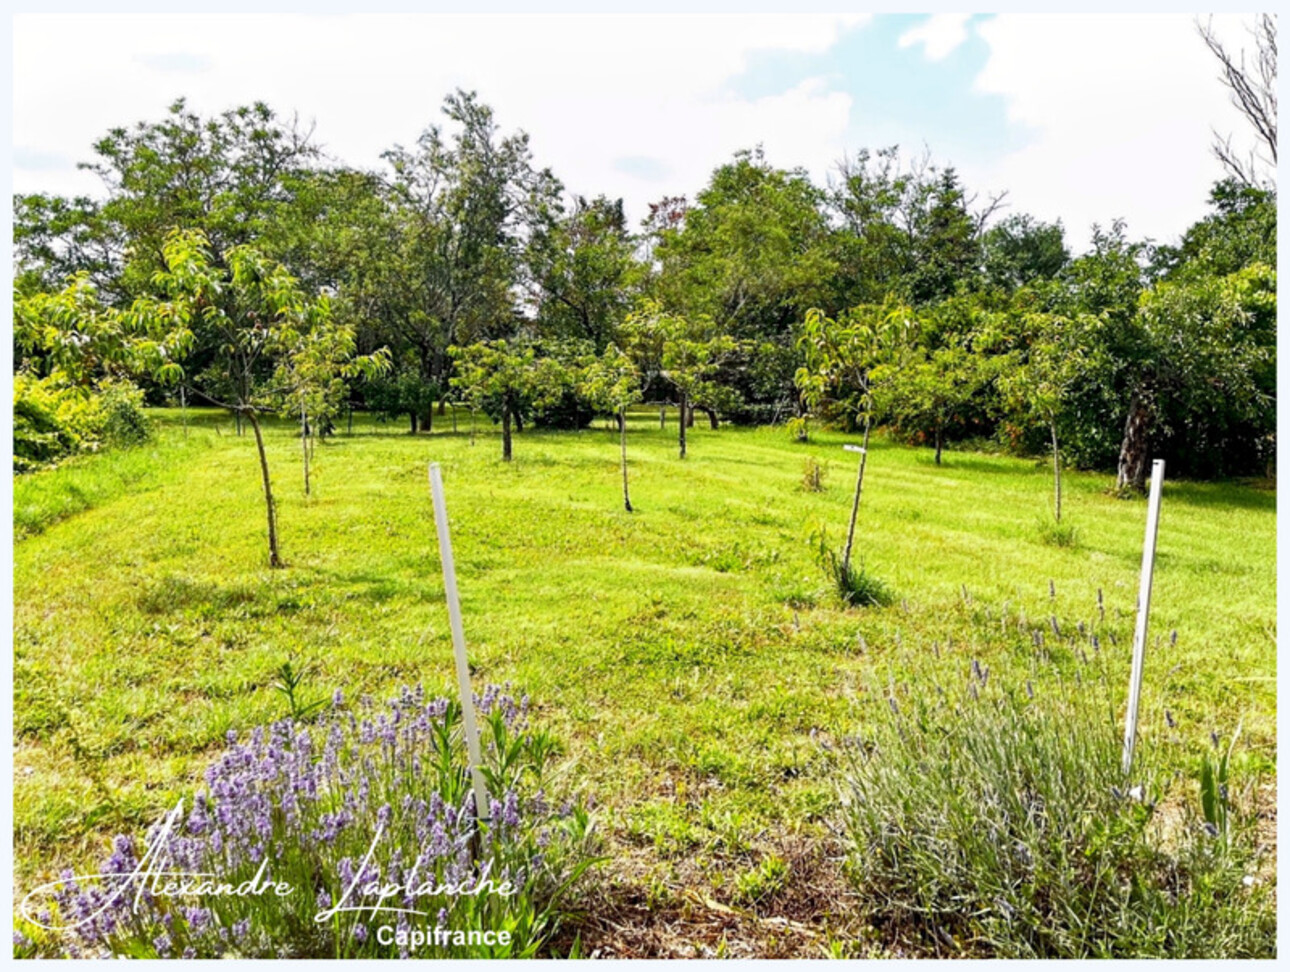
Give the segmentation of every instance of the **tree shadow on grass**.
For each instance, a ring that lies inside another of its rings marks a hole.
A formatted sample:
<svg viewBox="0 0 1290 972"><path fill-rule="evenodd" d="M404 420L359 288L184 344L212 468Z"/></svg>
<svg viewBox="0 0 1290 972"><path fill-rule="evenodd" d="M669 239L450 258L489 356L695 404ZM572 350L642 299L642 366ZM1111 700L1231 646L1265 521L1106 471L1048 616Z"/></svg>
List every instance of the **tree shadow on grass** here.
<svg viewBox="0 0 1290 972"><path fill-rule="evenodd" d="M1166 480L1165 500L1179 500L1191 506L1220 510L1245 510L1275 514L1277 505L1275 488L1262 488L1235 481L1213 482L1180 481L1171 483Z"/></svg>

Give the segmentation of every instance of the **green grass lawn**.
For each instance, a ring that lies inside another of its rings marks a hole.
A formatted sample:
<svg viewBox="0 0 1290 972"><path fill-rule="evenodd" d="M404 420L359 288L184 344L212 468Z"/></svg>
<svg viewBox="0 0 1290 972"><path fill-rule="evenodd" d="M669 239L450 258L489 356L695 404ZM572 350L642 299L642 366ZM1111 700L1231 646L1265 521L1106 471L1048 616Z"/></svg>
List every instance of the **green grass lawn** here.
<svg viewBox="0 0 1290 972"><path fill-rule="evenodd" d="M687 460L676 458L674 411L660 432L657 411L642 410L629 425L633 515L622 510L617 435L602 424L579 433L520 433L513 463L502 464L496 429L484 422L472 444L466 416L419 437L363 417L317 449L313 496L303 496L298 440L284 424L268 431L285 571L267 570L263 504L252 437L236 437L228 417L190 411L190 433L180 431L177 413L160 413L157 442L15 481L15 858L18 883L98 854L112 829L137 829L188 786L227 733L284 715L273 672L289 656L313 667L307 695L387 693L402 682L449 688L453 661L427 482L427 462L442 463L475 681L510 682L531 695L541 720L566 741L570 785L594 796L619 864L662 907L689 892L732 903L795 841L824 839L838 807L834 768L822 742L854 732L873 687L964 678L974 657L1006 679L1038 663L1062 667L1097 636L1110 677L1126 682L1146 503L1108 497L1106 475L1067 474L1065 515L1079 532L1072 548L1042 541L1053 483L1043 462L951 450L938 468L930 451L876 441L870 455L856 553L896 594L890 607L843 610L816 562L809 534L823 524L840 546L856 469L839 433L816 433L809 444L793 443L782 429L692 428ZM1142 718L1143 737L1164 743L1183 769L1216 731L1228 735L1243 721L1242 767L1272 771L1275 764L1275 492L1249 485L1168 482L1165 486ZM824 493L799 488L808 455L829 463Z"/></svg>

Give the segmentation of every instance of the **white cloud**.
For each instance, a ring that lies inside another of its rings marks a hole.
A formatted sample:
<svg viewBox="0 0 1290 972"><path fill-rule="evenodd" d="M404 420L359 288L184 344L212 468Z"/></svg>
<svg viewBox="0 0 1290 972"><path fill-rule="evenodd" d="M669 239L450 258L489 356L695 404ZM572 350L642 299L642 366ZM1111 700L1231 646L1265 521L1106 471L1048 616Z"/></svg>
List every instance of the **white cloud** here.
<svg viewBox="0 0 1290 972"><path fill-rule="evenodd" d="M1093 221L1107 226L1114 217L1125 217L1131 235L1171 240L1203 213L1208 190L1222 172L1209 151L1212 127L1244 137L1244 131L1216 77L1216 63L1197 35L1192 15L1001 15L976 27L990 48L989 60L976 82L977 90L1005 97L1009 119L1036 130L1034 143L987 164L963 170L970 184L1008 190L1012 208L1050 219L1061 217L1074 244L1083 246ZM1226 34L1240 40L1239 24L1229 18L1220 25Z"/></svg>
<svg viewBox="0 0 1290 972"><path fill-rule="evenodd" d="M92 142L113 126L159 117L173 97L187 95L191 108L210 113L257 99L316 124L316 134L330 153L352 165L376 167L381 152L396 142L410 144L427 123L441 121L441 99L455 87L475 88L495 110L502 129L528 130L539 164L550 165L573 192L623 194L637 219L651 199L701 188L712 168L737 149L763 142L777 164L807 164L820 171L836 156L851 100L809 80L780 95L753 100L739 98L724 89L758 51L824 52L844 30L866 19L855 15L626 15L70 16L23 16L15 19L14 143L35 152L86 159ZM98 182L86 173L27 169L19 165L14 178L16 191L95 192ZM625 175L621 159L654 160ZM207 69L179 74L173 69L182 63Z"/></svg>
<svg viewBox="0 0 1290 972"><path fill-rule="evenodd" d="M932 61L942 60L967 40L968 36L967 27L971 14L939 13L930 16L922 23L904 33L898 40L901 49L922 43L927 58Z"/></svg>
<svg viewBox="0 0 1290 972"><path fill-rule="evenodd" d="M427 123L440 121L442 97L457 86L475 88L495 109L502 129L525 128L540 164L549 165L573 192L623 195L634 220L661 194L694 193L733 151L762 143L777 166L805 165L820 181L846 150L853 97L810 77L781 93L754 99L732 93L729 83L762 51L824 52L859 18L834 15L144 15L22 15L14 19L14 190L96 193L99 181L69 163L90 158L92 143L112 127L160 117L171 100L185 94L194 109L210 113L258 99L310 123L329 152L351 165L377 167L380 153L396 142L411 144ZM1084 245L1089 224L1125 216L1133 233L1171 239L1202 213L1209 186L1222 173L1209 152L1210 128L1243 133L1189 15L1004 15L967 27L960 15L937 15L906 33L900 43L923 45L927 58L945 57L965 31L977 30L991 51L975 89L1004 98L1010 119L1033 130L1033 142L1016 151L980 146L990 162L959 166L970 188L1008 190L1013 210L1064 221L1075 246ZM939 133L927 130L918 136L935 150Z"/></svg>

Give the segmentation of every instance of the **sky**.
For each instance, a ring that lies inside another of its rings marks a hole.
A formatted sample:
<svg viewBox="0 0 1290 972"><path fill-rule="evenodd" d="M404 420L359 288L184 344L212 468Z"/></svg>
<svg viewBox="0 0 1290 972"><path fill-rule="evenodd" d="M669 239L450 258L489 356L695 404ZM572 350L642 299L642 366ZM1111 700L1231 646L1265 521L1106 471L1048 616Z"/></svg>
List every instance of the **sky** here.
<svg viewBox="0 0 1290 972"><path fill-rule="evenodd" d="M955 166L980 200L1006 189L1006 210L1063 222L1075 250L1086 246L1091 225L1124 217L1133 236L1170 241L1205 212L1208 190L1222 172L1209 150L1213 129L1247 138L1190 15L524 14L90 14L18 15L13 19L13 191L99 195L98 178L75 167L110 128L159 119L178 96L204 115L258 100L311 126L328 155L349 165L379 170L381 152L396 144L411 145L428 124L441 122L442 97L457 87L475 90L493 108L502 130L525 129L539 165L550 166L571 193L622 197L634 222L662 195L694 195L735 151L760 145L773 165L804 168L822 184L845 156L898 143L904 154ZM1241 17L1219 17L1215 25L1238 45L1244 35Z"/></svg>

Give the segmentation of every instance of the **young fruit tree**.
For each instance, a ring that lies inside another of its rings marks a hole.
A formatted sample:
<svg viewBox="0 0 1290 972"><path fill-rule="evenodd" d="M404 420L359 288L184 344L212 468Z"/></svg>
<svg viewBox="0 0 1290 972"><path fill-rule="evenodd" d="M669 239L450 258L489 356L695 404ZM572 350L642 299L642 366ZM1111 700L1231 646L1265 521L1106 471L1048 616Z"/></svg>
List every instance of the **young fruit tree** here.
<svg viewBox="0 0 1290 972"><path fill-rule="evenodd" d="M369 355L355 357L355 335L351 328L332 324L320 327L316 323L297 333L279 357L270 393L278 399L283 417L299 419L305 496L311 493L311 465L315 442L321 431L331 425L349 396L348 378L378 379L390 369L389 349L381 348ZM321 295L308 313L330 314L330 304Z"/></svg>
<svg viewBox="0 0 1290 972"><path fill-rule="evenodd" d="M841 567L844 576L849 573L874 411L875 391L881 387L884 376L890 377L897 369L881 367L890 363L901 348L907 347L912 314L908 308L901 304L859 305L834 320L827 317L818 309L809 310L797 343L806 363L795 374L795 382L808 409L817 413L824 409L843 414L854 424L863 424L863 435L858 475Z"/></svg>
<svg viewBox="0 0 1290 972"><path fill-rule="evenodd" d="M985 359L959 344L931 349L912 346L905 360L880 366L873 377L880 379L888 377L881 407L902 429L929 433L934 445L936 465L941 465L945 428L974 398L986 380Z"/></svg>
<svg viewBox="0 0 1290 972"><path fill-rule="evenodd" d="M587 361L581 372L580 392L598 411L615 414L619 431L624 506L627 512L633 512L629 490L627 455L627 408L640 401L642 392L640 378L632 359L615 345L610 344L602 354Z"/></svg>
<svg viewBox="0 0 1290 972"><path fill-rule="evenodd" d="M216 352L212 364L199 374L169 373L196 394L247 419L255 436L266 510L270 568L285 567L279 551L276 513L260 415L306 401L341 374L378 366L382 358L353 359L353 332L333 319L326 296L309 297L286 269L248 244L225 250L223 267L214 261L203 232L174 230L167 236L163 247L164 269L153 275L153 293L137 298L127 313L136 332L170 332L174 341L199 330L210 337Z"/></svg>
<svg viewBox="0 0 1290 972"><path fill-rule="evenodd" d="M1061 452L1059 442L1059 424L1071 397L1089 370L1090 329L1097 324L1085 314L1072 318L1047 314L1032 314L1027 319L1030 341L1028 347L1016 353L1020 359L1013 358L1013 366L1001 375L998 383L1007 412L1021 423L1041 423L1047 428L1051 444L1054 482L1054 519L1059 524L1062 518Z"/></svg>
<svg viewBox="0 0 1290 972"><path fill-rule="evenodd" d="M459 373L451 379L451 385L460 390L471 409L480 409L502 426L502 460L509 462L512 458L512 425L521 423L525 414L535 408L548 407L558 402L573 380L568 367L555 357L540 356L534 344L517 340L494 340L450 349Z"/></svg>
<svg viewBox="0 0 1290 972"><path fill-rule="evenodd" d="M624 327L627 344L641 374L657 377L672 387L676 394L680 418L678 440L680 459L687 458L686 432L692 408L706 404L714 405L726 397L723 388L712 380L725 360L737 350L738 344L731 336L719 333L712 319L706 316L688 318L666 312L658 302L647 300L627 318Z"/></svg>

